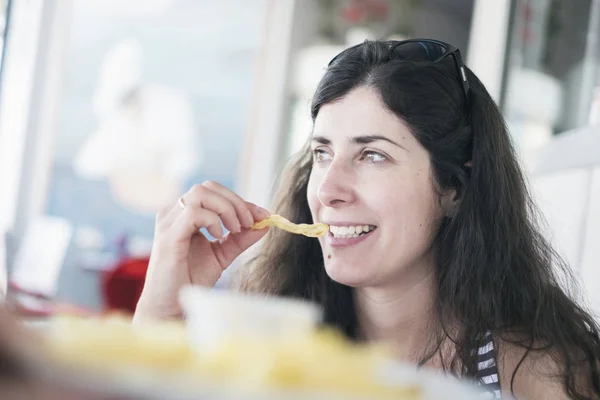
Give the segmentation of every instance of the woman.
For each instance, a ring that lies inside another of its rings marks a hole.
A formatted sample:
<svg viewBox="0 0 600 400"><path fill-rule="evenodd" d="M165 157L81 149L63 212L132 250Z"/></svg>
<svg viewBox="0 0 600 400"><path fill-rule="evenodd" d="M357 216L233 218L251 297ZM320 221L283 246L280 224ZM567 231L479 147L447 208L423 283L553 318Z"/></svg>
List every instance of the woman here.
<svg viewBox="0 0 600 400"><path fill-rule="evenodd" d="M317 89L312 104L313 133L309 144L300 154L283 183L276 211L295 222L324 222L331 225L330 233L319 241L273 229L266 238L257 257L245 268L241 281L242 290L310 299L324 306L326 320L356 340L385 340L391 343L399 359L479 381L484 389L499 399L504 393L527 399L600 398L600 337L597 323L562 290L554 266L569 273L537 227L535 211L500 111L478 78L463 65L459 51L444 43L425 39L407 41L369 41L341 52L330 64ZM175 297L180 286L190 283L212 286L235 258L267 233L247 228L270 214L214 182L194 186L176 205L157 215L155 242L145 286L134 319L178 317L180 313ZM220 240L211 243L197 231L202 226ZM232 232L223 237L219 220Z"/></svg>

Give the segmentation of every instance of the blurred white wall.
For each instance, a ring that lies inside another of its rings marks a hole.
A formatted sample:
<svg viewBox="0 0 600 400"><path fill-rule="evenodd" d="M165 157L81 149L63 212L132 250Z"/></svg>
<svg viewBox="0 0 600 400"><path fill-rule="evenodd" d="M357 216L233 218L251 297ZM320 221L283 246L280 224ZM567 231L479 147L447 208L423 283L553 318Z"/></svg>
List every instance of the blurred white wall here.
<svg viewBox="0 0 600 400"><path fill-rule="evenodd" d="M583 291L581 295L596 314L600 317L600 126L592 126L564 133L530 156L528 162L534 195L548 223L546 234L551 240L580 280Z"/></svg>

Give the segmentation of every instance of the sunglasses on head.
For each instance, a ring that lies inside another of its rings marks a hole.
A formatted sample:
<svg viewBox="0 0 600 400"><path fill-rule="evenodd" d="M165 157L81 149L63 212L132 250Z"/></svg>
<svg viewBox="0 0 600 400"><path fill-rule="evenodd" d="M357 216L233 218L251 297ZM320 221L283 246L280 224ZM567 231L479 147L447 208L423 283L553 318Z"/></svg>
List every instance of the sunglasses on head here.
<svg viewBox="0 0 600 400"><path fill-rule="evenodd" d="M431 39L411 39L402 41L389 41L390 46L390 60L427 61L434 63L438 62L449 56L453 58L456 68L458 76L461 82L463 91L466 99L468 99L469 87L464 64L459 49L447 43ZM329 62L328 66L330 66L340 57L360 47L364 44L362 42L343 51L336 56Z"/></svg>

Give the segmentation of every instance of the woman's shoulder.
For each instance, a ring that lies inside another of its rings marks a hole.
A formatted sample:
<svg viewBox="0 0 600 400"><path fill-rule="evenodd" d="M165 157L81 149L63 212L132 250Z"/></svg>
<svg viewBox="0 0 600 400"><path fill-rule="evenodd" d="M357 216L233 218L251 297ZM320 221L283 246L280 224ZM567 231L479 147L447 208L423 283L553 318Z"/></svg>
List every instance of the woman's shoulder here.
<svg viewBox="0 0 600 400"><path fill-rule="evenodd" d="M514 396L518 399L539 399L556 400L571 399L565 387L564 368L562 358L557 350L535 343L531 346L520 345L518 340L505 339L494 337L494 342L496 349L497 364L502 393L510 394L514 390ZM573 376L577 391L584 394L585 398L599 399L598 395L593 394L589 380L584 378L590 373L582 367L573 370ZM528 351L527 346L536 349Z"/></svg>

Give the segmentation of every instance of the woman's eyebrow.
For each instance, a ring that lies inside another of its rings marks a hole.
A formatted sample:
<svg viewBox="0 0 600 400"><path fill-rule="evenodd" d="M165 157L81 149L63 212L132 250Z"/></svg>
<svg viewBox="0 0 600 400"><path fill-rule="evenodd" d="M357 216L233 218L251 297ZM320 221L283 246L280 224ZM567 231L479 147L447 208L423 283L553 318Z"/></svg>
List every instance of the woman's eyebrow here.
<svg viewBox="0 0 600 400"><path fill-rule="evenodd" d="M349 138L349 141L354 144L368 144L379 141L385 141L390 143L407 151L408 151L405 147L394 141L385 136L379 135L362 135ZM320 135L312 136L312 141L325 145L330 145L332 141L328 138Z"/></svg>

